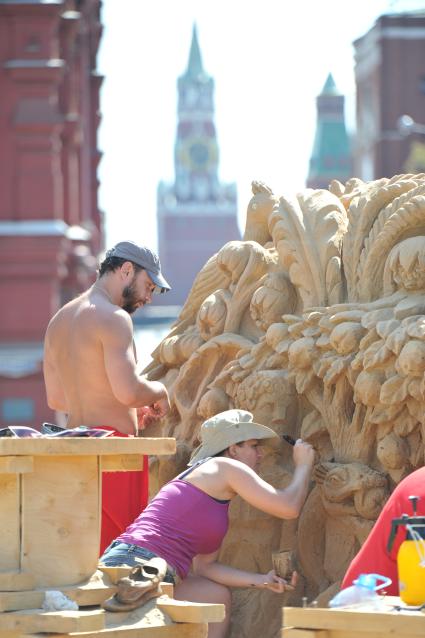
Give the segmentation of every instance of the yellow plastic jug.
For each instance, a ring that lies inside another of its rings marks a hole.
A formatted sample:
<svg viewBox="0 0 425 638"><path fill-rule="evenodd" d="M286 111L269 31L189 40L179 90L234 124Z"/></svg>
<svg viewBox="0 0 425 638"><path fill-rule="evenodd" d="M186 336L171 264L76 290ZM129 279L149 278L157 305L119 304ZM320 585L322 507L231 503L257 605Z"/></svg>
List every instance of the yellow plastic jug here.
<svg viewBox="0 0 425 638"><path fill-rule="evenodd" d="M413 517L404 513L400 519L393 519L392 524L390 537L388 543L388 552L392 547L398 527L403 525L406 529L406 540L403 541L399 548L397 556L397 562L399 585L399 595L402 601L408 605L421 605L425 603L425 517L416 515L416 510L418 497L414 496L408 496L413 505Z"/></svg>

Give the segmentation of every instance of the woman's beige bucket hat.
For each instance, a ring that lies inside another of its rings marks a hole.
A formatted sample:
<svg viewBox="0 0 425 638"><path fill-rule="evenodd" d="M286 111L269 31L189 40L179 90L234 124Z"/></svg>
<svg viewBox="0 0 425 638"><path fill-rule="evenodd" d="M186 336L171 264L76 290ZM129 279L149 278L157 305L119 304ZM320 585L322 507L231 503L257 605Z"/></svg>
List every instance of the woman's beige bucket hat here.
<svg viewBox="0 0 425 638"><path fill-rule="evenodd" d="M236 409L232 409L220 413L206 420L201 427L199 437L201 443L193 452L188 465L190 466L202 459L213 456L226 449L231 445L252 439L270 439L278 436L273 430L265 426L252 421L253 415L247 411Z"/></svg>

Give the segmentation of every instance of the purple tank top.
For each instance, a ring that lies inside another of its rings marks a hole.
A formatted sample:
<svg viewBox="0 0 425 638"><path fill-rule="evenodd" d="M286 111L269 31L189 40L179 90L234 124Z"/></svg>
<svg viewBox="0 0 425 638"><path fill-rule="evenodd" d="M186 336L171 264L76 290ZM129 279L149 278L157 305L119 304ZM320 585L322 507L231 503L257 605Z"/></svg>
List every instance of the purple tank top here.
<svg viewBox="0 0 425 638"><path fill-rule="evenodd" d="M175 568L181 579L187 576L193 558L199 554L208 554L218 550L228 529L228 513L229 501L219 501L210 496L194 485L177 477L164 486L146 508L117 540L145 548L160 556Z"/></svg>

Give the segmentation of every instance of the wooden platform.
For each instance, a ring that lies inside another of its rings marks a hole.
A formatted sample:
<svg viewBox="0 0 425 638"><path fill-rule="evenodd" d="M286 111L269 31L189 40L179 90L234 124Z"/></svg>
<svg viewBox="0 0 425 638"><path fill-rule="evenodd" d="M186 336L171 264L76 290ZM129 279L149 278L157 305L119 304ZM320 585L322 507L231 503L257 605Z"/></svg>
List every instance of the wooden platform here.
<svg viewBox="0 0 425 638"><path fill-rule="evenodd" d="M13 438L5 437L0 439L0 457L9 455L16 456L28 455L32 456L47 455L97 455L146 454L150 455L173 454L176 449L175 438L154 438L144 437L124 438L114 437L108 438L89 437L29 438ZM2 458L2 463L10 462ZM14 473L20 470L13 469Z"/></svg>
<svg viewBox="0 0 425 638"><path fill-rule="evenodd" d="M224 620L224 606L219 604L202 604L175 600L167 595L162 595L158 599L150 601L143 606L131 612L112 613L98 609L87 611L45 612L41 609L30 609L0 614L0 638L10 638L14 636L40 636L47 633L56 638L74 637L89 638L135 638L145 633L148 638L164 636L194 638L207 635L207 623Z"/></svg>
<svg viewBox="0 0 425 638"><path fill-rule="evenodd" d="M143 456L147 454L172 454L175 450L175 440L171 438L30 438L26 439L0 438L0 519L2 523L2 543L0 547L0 591L18 591L79 584L93 575L96 571L100 538L101 501L101 475L103 471L130 471L142 469Z"/></svg>
<svg viewBox="0 0 425 638"><path fill-rule="evenodd" d="M399 638L416 638L420 636L425 636L425 614L419 611L395 611L391 607L395 600L387 601L388 611L364 611L353 609L301 608L284 607L283 612L283 621L282 638L383 638L389 635Z"/></svg>
<svg viewBox="0 0 425 638"><path fill-rule="evenodd" d="M50 637L113 638L204 638L207 634L207 623L221 621L224 617L224 606L182 602L173 599L173 585L162 583L162 596L131 612L107 613L99 605L115 593L117 580L128 573L130 567L107 568L97 569L100 534L101 476L102 471L131 471L141 469L144 454L171 454L175 452L175 440L170 438L140 438L124 439L116 438L0 439L0 515L2 538L0 549L0 638L42 638ZM42 609L46 590L60 590L79 605L80 610L47 612Z"/></svg>

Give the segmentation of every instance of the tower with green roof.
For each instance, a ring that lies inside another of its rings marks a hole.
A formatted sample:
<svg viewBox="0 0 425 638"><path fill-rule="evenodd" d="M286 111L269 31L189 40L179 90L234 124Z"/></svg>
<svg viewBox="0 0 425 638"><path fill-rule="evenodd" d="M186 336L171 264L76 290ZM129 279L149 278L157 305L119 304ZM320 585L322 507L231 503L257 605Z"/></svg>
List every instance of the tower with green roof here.
<svg viewBox="0 0 425 638"><path fill-rule="evenodd" d="M345 97L338 92L333 76L329 74L322 90L316 101L317 107L317 118L316 131L312 154L310 159L309 172L307 180L307 187L314 188L327 188L330 182L334 179L344 182L352 176L352 159L349 136L346 129L344 113L344 105Z"/></svg>

